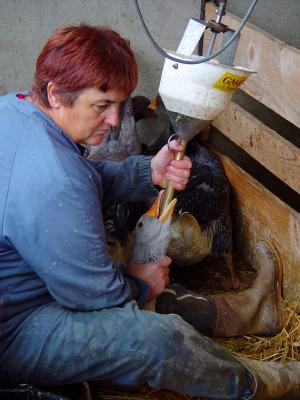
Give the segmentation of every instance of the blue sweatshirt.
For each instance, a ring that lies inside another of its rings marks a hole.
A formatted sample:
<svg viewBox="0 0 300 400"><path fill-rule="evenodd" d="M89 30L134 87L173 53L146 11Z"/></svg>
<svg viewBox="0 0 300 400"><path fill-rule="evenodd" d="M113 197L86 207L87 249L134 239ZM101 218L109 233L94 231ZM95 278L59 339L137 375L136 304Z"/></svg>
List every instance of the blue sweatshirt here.
<svg viewBox="0 0 300 400"><path fill-rule="evenodd" d="M114 264L108 254L102 215L103 200L141 201L157 193L151 181L150 158L139 156L131 157L123 162L96 162L87 160L82 157L76 144L45 113L30 102L19 98L13 93L0 98L0 341L12 333L28 314L37 308L52 301L70 309L91 311L121 305L134 298L139 299L146 296L147 285L135 278L124 276L119 265Z"/></svg>

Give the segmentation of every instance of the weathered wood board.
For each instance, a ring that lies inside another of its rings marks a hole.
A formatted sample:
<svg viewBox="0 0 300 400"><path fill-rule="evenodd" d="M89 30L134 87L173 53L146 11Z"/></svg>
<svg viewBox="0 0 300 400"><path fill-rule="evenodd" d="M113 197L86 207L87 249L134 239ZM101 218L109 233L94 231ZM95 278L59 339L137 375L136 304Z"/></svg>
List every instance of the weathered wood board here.
<svg viewBox="0 0 300 400"><path fill-rule="evenodd" d="M252 75L241 87L241 89L298 127L300 127L300 51L284 43L260 29L248 23L243 28L235 60L235 65L242 65L258 72ZM240 19L228 13L223 17L222 22L235 29L240 25ZM215 19L215 7L212 3L207 3L206 10L206 19Z"/></svg>
<svg viewBox="0 0 300 400"><path fill-rule="evenodd" d="M276 176L297 192L300 194L300 149L255 118L238 105L232 102L229 107L213 121L212 125L214 126L226 136L250 155L257 161L269 170Z"/></svg>
<svg viewBox="0 0 300 400"><path fill-rule="evenodd" d="M261 239L273 245L277 251L284 270L284 280L283 285L284 297L288 300L293 301L298 300L300 293L300 214L289 207L270 192L262 185L244 171L229 158L217 152L212 149L219 157L225 169L228 178L232 186L235 234L235 243L240 254L244 256L247 261L253 265L255 243Z"/></svg>

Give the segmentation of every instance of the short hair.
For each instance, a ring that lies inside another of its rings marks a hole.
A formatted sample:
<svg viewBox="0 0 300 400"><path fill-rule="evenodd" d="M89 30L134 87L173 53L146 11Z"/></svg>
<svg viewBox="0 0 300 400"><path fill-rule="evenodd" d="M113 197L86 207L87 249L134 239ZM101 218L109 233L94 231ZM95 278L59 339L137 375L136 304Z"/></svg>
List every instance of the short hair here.
<svg viewBox="0 0 300 400"><path fill-rule="evenodd" d="M72 105L83 90L90 88L96 88L104 92L113 89L121 89L126 97L133 91L137 84L138 76L137 64L133 53L126 41L116 32L106 27L99 27L82 24L78 26L67 26L58 29L50 36L37 59L36 68L34 79L30 92L33 99L45 107L50 108L47 91L47 85L51 80L56 86L56 93L64 105Z"/></svg>

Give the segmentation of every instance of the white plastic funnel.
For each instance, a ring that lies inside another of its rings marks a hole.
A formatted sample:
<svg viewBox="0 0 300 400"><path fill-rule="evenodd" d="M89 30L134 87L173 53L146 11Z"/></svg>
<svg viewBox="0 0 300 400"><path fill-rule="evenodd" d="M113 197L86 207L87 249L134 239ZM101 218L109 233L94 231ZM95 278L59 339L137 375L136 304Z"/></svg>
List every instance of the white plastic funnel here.
<svg viewBox="0 0 300 400"><path fill-rule="evenodd" d="M220 113L228 107L232 96L235 91L254 71L241 67L235 67L223 65L214 60L198 64L188 64L176 63L170 59L165 59L159 89L159 93L167 110L202 120L211 121ZM169 51L167 52L178 59L191 60L201 59L201 57L194 55L188 56Z"/></svg>

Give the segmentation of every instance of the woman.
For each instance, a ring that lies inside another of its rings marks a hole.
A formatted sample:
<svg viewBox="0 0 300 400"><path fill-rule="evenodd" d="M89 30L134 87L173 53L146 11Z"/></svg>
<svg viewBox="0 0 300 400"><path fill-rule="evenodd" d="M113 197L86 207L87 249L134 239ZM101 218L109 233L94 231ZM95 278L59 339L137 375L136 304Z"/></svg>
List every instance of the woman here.
<svg viewBox="0 0 300 400"><path fill-rule="evenodd" d="M140 310L137 305L159 296L169 282L168 269L171 260L167 256L156 263L150 263L137 270L136 265L123 266L114 264L107 252L101 209L103 205L114 200L141 201L157 194L157 186L163 186L164 179L169 179L176 190L182 190L186 185L191 166L190 160L175 161L173 151L182 149L178 143L172 142L170 151L166 146L154 157L132 157L121 163L88 161L81 156L81 144L95 145L101 142L109 127L118 125L119 104L127 98L137 84L137 66L131 50L120 36L109 29L82 25L58 29L48 40L37 60L35 79L29 94L10 94L0 99L1 168L0 217L2 225L0 240L0 374L1 382L10 383L24 382L42 385L56 385L92 380L108 380L115 383L133 386L146 381L150 386L167 388L189 394L233 398L248 398L255 389L255 377L238 360L195 331L192 327L177 316L162 315Z"/></svg>

